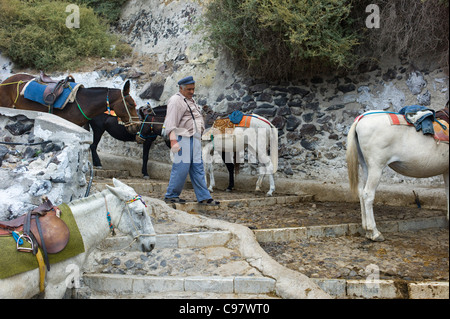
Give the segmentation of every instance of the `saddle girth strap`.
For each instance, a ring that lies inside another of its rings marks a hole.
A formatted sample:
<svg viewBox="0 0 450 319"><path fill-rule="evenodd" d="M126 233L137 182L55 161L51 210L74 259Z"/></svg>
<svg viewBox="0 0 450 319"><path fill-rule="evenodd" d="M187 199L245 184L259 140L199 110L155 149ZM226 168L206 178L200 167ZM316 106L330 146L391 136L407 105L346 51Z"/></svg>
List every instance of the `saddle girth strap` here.
<svg viewBox="0 0 450 319"><path fill-rule="evenodd" d="M34 248L32 252L35 256L38 252L39 244L32 232L31 229L31 216L34 215L35 217L36 226L39 234L39 237L41 242L41 246L45 263L47 267L47 270L50 270L50 265L48 257L48 255L42 230L40 220L39 222L39 217L40 213L32 211L27 214L25 222L23 228L23 233L31 238L33 242L33 246Z"/></svg>

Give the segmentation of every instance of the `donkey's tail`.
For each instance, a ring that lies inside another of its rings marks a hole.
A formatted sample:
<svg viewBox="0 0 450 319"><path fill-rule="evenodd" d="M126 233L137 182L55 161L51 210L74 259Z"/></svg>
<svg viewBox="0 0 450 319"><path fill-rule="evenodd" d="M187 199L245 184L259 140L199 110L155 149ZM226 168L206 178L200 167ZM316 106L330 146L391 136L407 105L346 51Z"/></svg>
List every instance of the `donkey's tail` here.
<svg viewBox="0 0 450 319"><path fill-rule="evenodd" d="M276 127L272 126L270 129L270 157L273 167L273 173L275 174L278 168L278 130Z"/></svg>
<svg viewBox="0 0 450 319"><path fill-rule="evenodd" d="M353 196L358 196L358 190L359 178L358 173L359 168L358 149L358 142L356 132L356 126L358 122L356 120L351 127L348 133L347 140L347 146L346 157L348 173L350 189Z"/></svg>

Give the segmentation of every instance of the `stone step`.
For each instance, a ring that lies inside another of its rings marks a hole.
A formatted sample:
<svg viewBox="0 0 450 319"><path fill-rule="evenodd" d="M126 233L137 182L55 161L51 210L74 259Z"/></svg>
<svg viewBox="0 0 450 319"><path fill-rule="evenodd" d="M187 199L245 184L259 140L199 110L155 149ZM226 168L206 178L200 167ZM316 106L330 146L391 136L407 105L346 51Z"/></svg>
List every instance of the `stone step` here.
<svg viewBox="0 0 450 319"><path fill-rule="evenodd" d="M256 198L246 198L226 200L220 200L220 205L214 206L203 205L196 202L188 202L183 204L177 203L167 205L172 205L173 208L184 211L189 212L209 211L214 210L218 210L225 207L256 207L276 205L285 204L290 204L302 202L307 201L311 201L314 196L305 194L303 195L297 195L279 196Z"/></svg>
<svg viewBox="0 0 450 319"><path fill-rule="evenodd" d="M151 196L153 193L157 193L158 198L163 191L164 193L167 188L169 182L160 181L156 181L137 179L122 179L118 178L126 184L131 187L139 194L147 196ZM92 189L91 193L99 192L106 189L106 185L113 185L112 179L107 180L95 180L92 185Z"/></svg>
<svg viewBox="0 0 450 319"><path fill-rule="evenodd" d="M312 237L335 237L344 236L365 235L360 223L350 223L348 224L328 225L318 226L298 227L254 230L254 232L258 242L262 243L271 242L286 242L305 239ZM436 217L411 219L407 220L391 221L382 221L377 223L379 230L383 233L408 231L435 228L445 228L449 226L445 216L438 216Z"/></svg>
<svg viewBox="0 0 450 319"><path fill-rule="evenodd" d="M96 293L120 295L145 295L157 293L182 292L229 294L272 294L275 298L275 280L270 278L260 277L232 276L223 277L217 276L192 276L188 277L172 276L164 276L160 277L123 275L111 274L85 274L83 277L84 284L88 286Z"/></svg>
<svg viewBox="0 0 450 319"><path fill-rule="evenodd" d="M160 300L165 299L177 300L198 299L202 299L215 300L220 302L224 300L233 299L255 299L259 300L264 299L281 299L273 294L242 294L230 293L232 294L205 292L179 291L172 291L155 293L135 294L126 294L124 295L101 293L95 291L83 292L82 288L73 292L75 293L69 298L76 299L141 299L156 299ZM227 309L231 311L233 310Z"/></svg>
<svg viewBox="0 0 450 319"><path fill-rule="evenodd" d="M111 178L125 179L130 177L130 175L129 171L123 170L106 169L102 169L94 168L93 173L94 171L94 177L101 178L106 178L113 179Z"/></svg>
<svg viewBox="0 0 450 319"><path fill-rule="evenodd" d="M219 298L226 298L221 295L229 295L228 298L234 298L238 295L248 294L252 295L267 295L271 298L275 298L275 280L262 275L260 271L248 263L237 250L226 246L232 234L225 231L159 235L157 246L152 252L144 253L127 246L122 250L118 247L130 242L129 238L121 235L119 240L109 237L102 246L91 254L83 272L83 280L85 287L89 288L92 294L113 294L129 296L140 295L151 298L152 294L185 293L190 292L204 294L220 294ZM165 239L158 244L160 237Z"/></svg>
<svg viewBox="0 0 450 319"><path fill-rule="evenodd" d="M357 280L335 279L329 279L313 278L312 280L318 284L321 288L332 296L337 298L380 299L449 299L449 282L410 282L395 280Z"/></svg>
<svg viewBox="0 0 450 319"><path fill-rule="evenodd" d="M227 242L231 239L231 233L226 231L217 231L213 232L198 232L174 234L156 234L156 244L155 249L170 248L201 248L219 246L225 246ZM106 238L100 247L103 250L119 250L129 247L131 240L128 236L112 236L107 238ZM134 243L130 246L130 250L138 250L138 244Z"/></svg>

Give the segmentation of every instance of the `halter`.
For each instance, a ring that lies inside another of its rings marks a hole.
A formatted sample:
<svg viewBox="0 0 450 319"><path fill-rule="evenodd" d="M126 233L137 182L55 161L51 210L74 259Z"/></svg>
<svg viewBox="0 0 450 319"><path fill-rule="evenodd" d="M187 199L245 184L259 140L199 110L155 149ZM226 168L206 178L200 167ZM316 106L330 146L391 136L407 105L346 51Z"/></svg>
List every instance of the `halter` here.
<svg viewBox="0 0 450 319"><path fill-rule="evenodd" d="M153 237L157 235L153 234L141 234L137 227L135 223L131 217L131 213L129 209L128 205L136 201L140 200L144 205L147 209L147 204L143 201L142 196L137 194L136 196L131 199L127 201L125 201L125 204L126 210L129 216L135 230L138 234L133 239L131 243L126 247L121 250L128 248L129 247L136 241L141 237ZM113 236L115 236L115 228L113 224L112 225L111 216L108 207L106 199L106 196L104 196L105 204L107 215L107 219L109 227ZM122 210L117 226L120 224L121 219L123 215L123 211Z"/></svg>
<svg viewBox="0 0 450 319"><path fill-rule="evenodd" d="M128 95L124 96L122 90L120 90L122 98L123 103L126 111L129 117L129 121L123 125L128 126L135 124L135 123L139 123L139 121L134 121L133 118L130 113L128 109L127 102L126 104L125 98L130 95ZM109 93L109 88L108 91Z"/></svg>
<svg viewBox="0 0 450 319"><path fill-rule="evenodd" d="M123 125L127 126L131 125L135 123L139 123L140 122L133 121L133 118L130 113L128 109L127 104L125 100L125 98L129 96L129 95L124 96L122 91L121 90L121 95L123 104L126 111L129 117L129 121ZM111 109L109 99L109 88L107 88L106 101L106 108L109 116L110 114L111 116Z"/></svg>
<svg viewBox="0 0 450 319"><path fill-rule="evenodd" d="M141 126L137 134L136 132L136 135L142 139L146 139L156 137L159 135L157 134L152 134L148 136L144 136L143 137L142 132L144 128L144 125L149 124L150 124L150 132L153 132L153 125L155 124L159 124L164 125L164 122L156 122L152 120L157 116L152 109L152 113L156 115L151 118L151 121L147 122L147 118L151 115L149 114L147 114L144 119L145 120L141 122Z"/></svg>

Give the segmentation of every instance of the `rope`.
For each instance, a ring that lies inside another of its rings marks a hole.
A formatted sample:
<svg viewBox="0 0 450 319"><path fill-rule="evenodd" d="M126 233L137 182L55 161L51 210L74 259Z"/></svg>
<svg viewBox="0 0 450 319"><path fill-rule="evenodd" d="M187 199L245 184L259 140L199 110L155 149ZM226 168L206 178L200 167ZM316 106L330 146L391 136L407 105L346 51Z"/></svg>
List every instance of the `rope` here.
<svg viewBox="0 0 450 319"><path fill-rule="evenodd" d="M92 118L87 117L81 108L76 98L75 97L75 101L78 107L78 108L82 114L88 121L92 120Z"/></svg>
<svg viewBox="0 0 450 319"><path fill-rule="evenodd" d="M17 84L17 95L15 99L13 104L13 108L15 108L15 104L17 101L19 97L20 93L20 85L24 83L27 83L21 80L20 81L5 83L1 83L0 86L3 86Z"/></svg>

